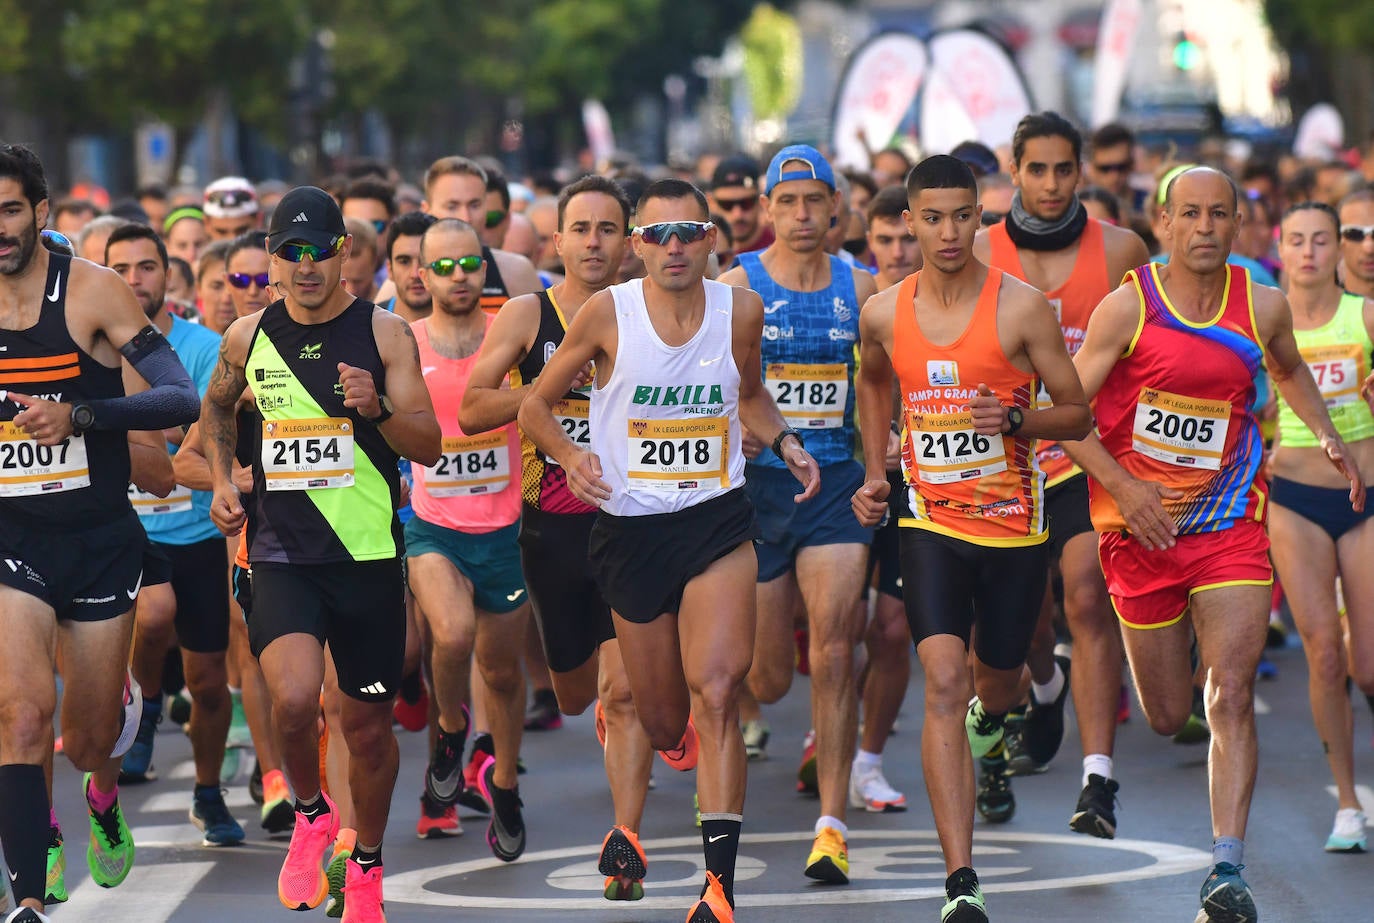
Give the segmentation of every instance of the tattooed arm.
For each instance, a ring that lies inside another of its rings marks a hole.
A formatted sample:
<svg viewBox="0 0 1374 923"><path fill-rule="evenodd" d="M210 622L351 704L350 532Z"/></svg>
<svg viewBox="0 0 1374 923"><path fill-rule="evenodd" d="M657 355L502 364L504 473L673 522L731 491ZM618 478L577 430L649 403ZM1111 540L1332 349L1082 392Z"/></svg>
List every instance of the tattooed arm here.
<svg viewBox="0 0 1374 923"><path fill-rule="evenodd" d="M224 334L217 363L203 400L200 421L205 456L209 463L214 494L210 514L213 522L226 535L234 535L241 531L246 520L238 489L233 485L234 453L237 437L237 403L247 384L244 368L249 342L258 322L258 315L233 321Z"/></svg>

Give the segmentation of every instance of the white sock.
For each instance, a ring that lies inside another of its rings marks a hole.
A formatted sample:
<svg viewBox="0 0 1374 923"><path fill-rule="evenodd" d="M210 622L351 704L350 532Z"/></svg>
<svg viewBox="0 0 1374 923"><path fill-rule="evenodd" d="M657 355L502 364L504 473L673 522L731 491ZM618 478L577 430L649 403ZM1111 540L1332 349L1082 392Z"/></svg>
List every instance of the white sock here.
<svg viewBox="0 0 1374 923"><path fill-rule="evenodd" d="M880 768L882 764L882 755L873 753L860 749L857 752L853 761L853 770L856 772L861 772L876 768Z"/></svg>
<svg viewBox="0 0 1374 923"><path fill-rule="evenodd" d="M1050 681L1044 684L1032 683L1032 693L1037 704L1051 704L1057 699L1065 684L1065 676L1058 662L1056 661L1053 675Z"/></svg>
<svg viewBox="0 0 1374 923"><path fill-rule="evenodd" d="M1083 758L1083 779L1082 783L1085 788L1088 784L1088 778L1090 774L1097 774L1109 780L1113 778L1113 758L1104 754L1089 754Z"/></svg>
<svg viewBox="0 0 1374 923"><path fill-rule="evenodd" d="M832 816L826 815L822 815L817 821L814 829L815 835L819 835L822 829L826 827L830 827L838 831L842 837L847 838L847 825L842 821Z"/></svg>

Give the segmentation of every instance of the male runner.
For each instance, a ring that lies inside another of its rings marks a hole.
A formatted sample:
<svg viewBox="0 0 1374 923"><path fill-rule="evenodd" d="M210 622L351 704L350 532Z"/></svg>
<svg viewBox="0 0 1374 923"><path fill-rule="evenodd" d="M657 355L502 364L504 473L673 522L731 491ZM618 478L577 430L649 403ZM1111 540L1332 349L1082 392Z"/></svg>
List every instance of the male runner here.
<svg viewBox="0 0 1374 923"><path fill-rule="evenodd" d="M750 156L740 154L722 158L712 173L710 195L713 211L722 214L727 219L736 254L762 250L771 245L775 238L773 229L761 216L761 202L758 165Z"/></svg>
<svg viewBox="0 0 1374 923"><path fill-rule="evenodd" d="M428 316L432 309L432 300L425 286L420 259L420 241L424 233L437 219L423 212L416 211L397 216L388 227L385 242L388 277L394 285L395 294L389 303L382 303L382 307L392 310L409 323Z"/></svg>
<svg viewBox="0 0 1374 923"><path fill-rule="evenodd" d="M974 258L971 250L980 219L975 178L966 163L944 154L918 163L908 176L908 226L920 241L925 269L870 300L863 309L858 403L868 481L852 497L856 514L862 523L875 526L888 510L885 448L892 415L891 390L894 369L902 395L905 437L902 468L907 482L901 551L904 600L925 679L925 719L922 731L922 763L947 872L943 923L982 923L988 919L972 860L974 792L970 755L983 756L1001 741L1004 714L1024 695L1028 678L1024 664L1047 576L1042 477L1034 461L1032 439L1081 437L1090 427L1090 415L1052 311L1041 293ZM1040 408L1034 391L1042 381L1055 406ZM970 634L976 698L968 705Z"/></svg>
<svg viewBox="0 0 1374 923"><path fill-rule="evenodd" d="M867 217L868 226L867 233L869 248L875 259L877 272L874 277L876 289L882 291L900 282L921 266L921 254L918 242L907 226L903 216L907 208L906 189L901 185L893 185L880 190L869 203Z"/></svg>
<svg viewBox="0 0 1374 923"><path fill-rule="evenodd" d="M1368 298L1374 298L1374 186L1368 186L1349 194L1340 202L1339 213L1341 232L1341 253L1344 270L1344 286L1347 290Z"/></svg>
<svg viewBox="0 0 1374 923"><path fill-rule="evenodd" d="M134 858L131 839L113 789L91 788L91 773L114 779L119 760L111 756L125 719L131 732L136 713L125 712L126 666L145 539L126 495L131 471L126 432L187 425L196 419L195 387L162 334L151 325L127 285L114 274L85 261L51 253L37 241L48 216L48 191L41 163L31 149L0 144L0 342L4 355L0 440L0 560L10 562L0 570L0 702L0 834L17 906L7 923L42 922L51 814L43 764L53 752L55 650L61 645L65 684L61 717L66 755L87 774L84 786L93 830L88 857L96 882L112 887L126 876Z"/></svg>
<svg viewBox="0 0 1374 923"><path fill-rule="evenodd" d="M1043 766L1056 754L1063 735L1063 709L1070 681L1084 757L1081 795L1069 826L1078 832L1111 839L1115 833L1114 799L1117 790L1112 761L1122 657L1120 631L1110 609L1089 514L1087 479L1055 441L1043 440L1036 444L1037 461L1046 478L1046 502L1051 562L1058 561L1064 588L1064 611L1074 643L1076 667L1067 677L1068 658L1055 658L1052 607L1044 607L1031 662L1033 684L1022 736L1030 761ZM1042 290L1055 310L1070 357L1078 351L1091 313L1128 271L1149 259L1145 244L1133 231L1091 219L1075 193L1081 170L1082 138L1077 129L1054 111L1029 114L1019 122L1012 143L1012 178L1017 190L1006 219L975 237L974 256ZM1004 778L1006 759L995 755L984 759L980 808L989 819L1009 819L1012 799Z"/></svg>
<svg viewBox="0 0 1374 923"><path fill-rule="evenodd" d="M341 267L350 245L338 206L324 190L307 186L286 193L274 214L268 240L273 276L284 299L230 325L203 408L204 441L215 485L211 515L224 534L235 534L247 524L254 587L249 636L270 691L286 774L296 795L296 824L277 887L280 900L293 910L317 907L329 892L322 861L339 827L338 815L319 785L318 721L326 639L343 693L343 724L357 824L357 843L346 865L346 922L382 920L382 841L398 764L397 744L391 730L392 701L401 678L405 636L401 530L395 511L399 491L398 456L433 465L440 457L440 435L408 325L393 315L348 294L340 285ZM232 481L237 433L236 405L249 383L264 422L253 440L253 491L246 510Z"/></svg>
<svg viewBox="0 0 1374 923"><path fill-rule="evenodd" d="M615 286L588 299L520 409L520 424L536 447L559 462L576 497L600 510L590 538L590 567L610 606L636 712L655 748L678 744L691 714L701 741L697 780L707 881L688 923L733 922L734 869L742 820L746 761L738 721L738 695L752 660L755 563L753 511L741 487L745 467L740 445L742 424L770 443L805 487L798 500L810 499L820 487L818 469L751 370L758 368L763 306L757 294L703 279L714 235L704 195L688 182L664 179L648 185L638 203L634 246L646 265L647 278ZM590 447L575 443L552 412L590 360L597 376L589 410Z"/></svg>
<svg viewBox="0 0 1374 923"><path fill-rule="evenodd" d="M776 702L787 692L794 674L793 615L800 600L809 619L809 658L820 815L804 872L809 877L836 884L848 884L846 811L858 720L858 700L853 652L863 635L865 613L853 605L861 592L872 531L856 523L847 500L863 482L863 468L854 459L853 379L860 307L876 291L872 275L826 253L822 241L835 222L841 199L830 163L809 145L789 145L774 155L765 175L761 207L777 238L764 251L740 253L738 266L720 277L722 282L754 290L764 299L765 323L760 351L764 384L790 426L805 430L824 487L812 502L797 506L788 467L746 430L743 450L748 461L746 488L760 525L755 663L749 674L750 689L761 702Z"/></svg>
<svg viewBox="0 0 1374 923"><path fill-rule="evenodd" d="M260 205L252 185L243 177L228 176L217 179L205 188L202 210L205 220L205 230L211 240L231 240L261 226Z"/></svg>

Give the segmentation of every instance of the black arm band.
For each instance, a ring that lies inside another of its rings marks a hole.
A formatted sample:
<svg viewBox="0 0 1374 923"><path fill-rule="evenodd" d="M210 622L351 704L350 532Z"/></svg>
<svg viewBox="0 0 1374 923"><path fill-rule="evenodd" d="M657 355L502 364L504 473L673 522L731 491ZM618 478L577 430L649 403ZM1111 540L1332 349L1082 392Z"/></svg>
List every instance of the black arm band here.
<svg viewBox="0 0 1374 923"><path fill-rule="evenodd" d="M198 419L200 406L199 395L192 380L167 340L156 328L149 325L119 350L150 386L149 390L121 397L86 401L94 413L93 430L158 430L191 423Z"/></svg>

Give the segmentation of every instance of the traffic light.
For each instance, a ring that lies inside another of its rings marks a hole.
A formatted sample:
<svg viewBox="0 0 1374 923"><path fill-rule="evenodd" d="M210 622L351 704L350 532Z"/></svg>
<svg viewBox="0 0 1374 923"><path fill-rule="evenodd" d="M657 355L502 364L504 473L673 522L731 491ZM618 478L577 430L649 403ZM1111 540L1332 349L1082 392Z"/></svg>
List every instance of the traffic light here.
<svg viewBox="0 0 1374 923"><path fill-rule="evenodd" d="M1186 33L1180 32L1177 36L1172 55L1172 59L1176 68L1183 71L1192 71L1201 65L1203 57L1202 47Z"/></svg>

